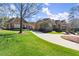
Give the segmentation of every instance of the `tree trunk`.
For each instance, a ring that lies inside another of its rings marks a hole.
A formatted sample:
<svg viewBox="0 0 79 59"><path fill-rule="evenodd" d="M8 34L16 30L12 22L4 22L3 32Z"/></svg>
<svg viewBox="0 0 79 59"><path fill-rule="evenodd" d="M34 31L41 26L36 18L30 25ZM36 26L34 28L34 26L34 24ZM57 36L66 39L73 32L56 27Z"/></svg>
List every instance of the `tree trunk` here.
<svg viewBox="0 0 79 59"><path fill-rule="evenodd" d="M18 33L22 33L22 28L23 30L22 23L23 18L22 15L22 11L23 7L21 2L21 6L20 17L20 32Z"/></svg>

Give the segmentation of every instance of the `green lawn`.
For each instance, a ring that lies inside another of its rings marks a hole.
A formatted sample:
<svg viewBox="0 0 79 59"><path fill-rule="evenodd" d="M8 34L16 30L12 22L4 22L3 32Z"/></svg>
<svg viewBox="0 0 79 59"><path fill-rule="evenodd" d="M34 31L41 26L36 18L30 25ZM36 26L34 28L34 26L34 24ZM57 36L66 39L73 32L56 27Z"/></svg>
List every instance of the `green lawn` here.
<svg viewBox="0 0 79 59"><path fill-rule="evenodd" d="M3 56L1 55L6 56L11 56L9 55L14 56L41 56L39 55L44 56L54 56L54 55L58 56L62 55L61 56L67 55L68 56L75 55L73 56L78 55L79 55L79 51L74 50L67 48L54 44L50 43L39 38L33 34L29 31L24 31L24 33L22 34L18 34L18 32L16 31L12 31L0 30L0 55Z"/></svg>
<svg viewBox="0 0 79 59"><path fill-rule="evenodd" d="M63 34L63 32L49 32L49 34Z"/></svg>

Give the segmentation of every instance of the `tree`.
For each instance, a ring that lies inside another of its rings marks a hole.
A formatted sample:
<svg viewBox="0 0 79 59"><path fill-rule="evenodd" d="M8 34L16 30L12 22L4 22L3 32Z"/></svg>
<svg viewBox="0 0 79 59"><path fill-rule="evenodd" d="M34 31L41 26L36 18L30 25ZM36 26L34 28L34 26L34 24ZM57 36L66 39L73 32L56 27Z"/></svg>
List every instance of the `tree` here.
<svg viewBox="0 0 79 59"><path fill-rule="evenodd" d="M15 12L18 16L19 18L20 16L20 32L18 33L22 33L22 20L27 19L25 18L29 18L36 14L41 10L42 4L32 3L16 3L18 4L14 4L16 8Z"/></svg>
<svg viewBox="0 0 79 59"><path fill-rule="evenodd" d="M76 7L72 7L70 10L69 18L71 25L73 31L75 31L73 30L79 26L79 6L74 6Z"/></svg>
<svg viewBox="0 0 79 59"><path fill-rule="evenodd" d="M9 10L10 12L9 8L10 8L9 4L5 3L6 4L2 3L0 5L0 24L1 26L0 27L4 27L4 23L8 20L9 20Z"/></svg>
<svg viewBox="0 0 79 59"><path fill-rule="evenodd" d="M4 18L5 17L11 18L14 17L19 17L20 19L20 32L18 33L22 33L22 20L26 20L24 19L29 18L36 14L41 10L42 6L42 4L34 3L16 3L12 4L11 2L11 4L7 4L6 2L6 4L2 3L1 5L0 3L0 16ZM12 6L12 7L11 8L11 6Z"/></svg>
<svg viewBox="0 0 79 59"><path fill-rule="evenodd" d="M74 22L75 17L74 19L75 15L74 17L75 11L75 7L74 7L70 9L69 20L73 28L74 25L73 20Z"/></svg>

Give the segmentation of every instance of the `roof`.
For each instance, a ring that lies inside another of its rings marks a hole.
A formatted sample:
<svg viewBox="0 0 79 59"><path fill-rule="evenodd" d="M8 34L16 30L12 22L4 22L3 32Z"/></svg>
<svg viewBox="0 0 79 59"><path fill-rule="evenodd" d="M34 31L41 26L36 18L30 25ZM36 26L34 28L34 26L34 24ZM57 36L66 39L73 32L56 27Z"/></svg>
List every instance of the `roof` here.
<svg viewBox="0 0 79 59"><path fill-rule="evenodd" d="M46 21L50 21L52 19L48 18L44 18L42 19L37 21L37 23L40 22Z"/></svg>
<svg viewBox="0 0 79 59"><path fill-rule="evenodd" d="M12 18L6 22L11 23L18 19L20 20L20 18ZM25 20L22 21L27 23L27 21Z"/></svg>

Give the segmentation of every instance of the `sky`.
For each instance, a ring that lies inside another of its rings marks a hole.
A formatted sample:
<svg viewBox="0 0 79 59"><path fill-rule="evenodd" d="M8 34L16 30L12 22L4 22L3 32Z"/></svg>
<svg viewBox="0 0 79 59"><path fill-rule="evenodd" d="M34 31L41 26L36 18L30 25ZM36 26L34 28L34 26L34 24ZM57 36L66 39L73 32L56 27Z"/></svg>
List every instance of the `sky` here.
<svg viewBox="0 0 79 59"><path fill-rule="evenodd" d="M72 7L79 5L78 3L43 3L43 6L39 12L35 15L30 18L24 20L27 20L25 21L35 22L44 18L50 18L56 20L64 20L68 21L68 18L70 10ZM11 3L11 8L15 10L16 9L14 5L12 4ZM15 16L15 15L14 14L14 16Z"/></svg>
<svg viewBox="0 0 79 59"><path fill-rule="evenodd" d="M38 19L49 18L56 20L67 20L68 19L69 11L71 8L77 5L79 5L79 4L73 3L43 3L43 6L41 11L32 17L30 21L34 22L35 21L40 20Z"/></svg>

